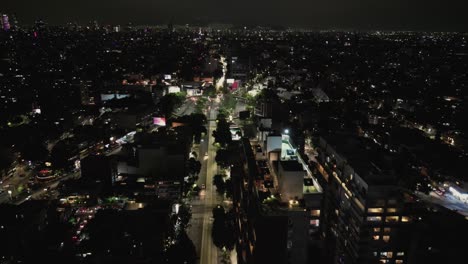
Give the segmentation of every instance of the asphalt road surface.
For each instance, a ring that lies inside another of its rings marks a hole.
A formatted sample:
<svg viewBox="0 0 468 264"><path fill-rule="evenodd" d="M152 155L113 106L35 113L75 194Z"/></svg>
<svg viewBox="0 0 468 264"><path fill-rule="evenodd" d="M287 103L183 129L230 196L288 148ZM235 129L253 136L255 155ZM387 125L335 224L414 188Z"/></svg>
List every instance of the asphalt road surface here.
<svg viewBox="0 0 468 264"><path fill-rule="evenodd" d="M199 196L194 198L192 202L192 215L191 226L187 232L193 241L200 255L199 263L206 264L214 263L215 264L219 263L219 257L218 250L212 241L211 231L212 229L212 209L217 205L222 203L222 199L216 194L215 188L212 183L213 177L217 172L217 165L215 161L216 149L213 145L214 139L211 135L216 128L216 121L209 121L208 125L207 134L199 148L199 158L202 163L202 167L198 184L200 186L205 183L205 190L202 190ZM208 116L207 116L209 120L215 120L217 115L217 108L215 104L210 102L211 106Z"/></svg>

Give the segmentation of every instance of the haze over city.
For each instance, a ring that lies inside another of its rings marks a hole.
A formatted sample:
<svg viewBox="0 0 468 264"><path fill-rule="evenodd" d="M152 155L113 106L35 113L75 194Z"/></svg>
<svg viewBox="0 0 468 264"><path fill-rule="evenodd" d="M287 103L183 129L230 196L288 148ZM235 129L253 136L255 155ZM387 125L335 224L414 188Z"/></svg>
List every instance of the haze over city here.
<svg viewBox="0 0 468 264"><path fill-rule="evenodd" d="M317 29L389 30L461 31L465 31L468 26L468 19L464 12L468 7L468 2L461 0L414 0L410 1L400 0L341 0L319 1L302 0L280 1L257 0L251 1L245 0L233 1L201 0L197 1L185 0L102 0L98 1L86 0L72 0L68 1L48 0L40 1L16 0L3 3L1 8L3 12L16 14L23 22L29 24L40 17L52 24L62 24L73 21L83 23L94 20L107 24L121 24L132 23L136 25L145 25L166 24L172 20L177 24L193 24L226 23L255 25L302 26Z"/></svg>

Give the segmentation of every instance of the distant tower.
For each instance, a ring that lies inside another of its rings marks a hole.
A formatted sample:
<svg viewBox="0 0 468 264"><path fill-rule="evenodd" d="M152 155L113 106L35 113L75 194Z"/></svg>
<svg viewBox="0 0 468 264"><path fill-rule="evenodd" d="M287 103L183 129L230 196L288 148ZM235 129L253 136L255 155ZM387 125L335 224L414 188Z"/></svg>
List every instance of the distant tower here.
<svg viewBox="0 0 468 264"><path fill-rule="evenodd" d="M167 28L169 32L173 32L174 29L173 22L174 17L172 17L171 20L170 19L168 26L167 24Z"/></svg>
<svg viewBox="0 0 468 264"><path fill-rule="evenodd" d="M2 20L2 29L5 31L9 31L11 27L9 21L8 15L4 14L2 16L1 22Z"/></svg>

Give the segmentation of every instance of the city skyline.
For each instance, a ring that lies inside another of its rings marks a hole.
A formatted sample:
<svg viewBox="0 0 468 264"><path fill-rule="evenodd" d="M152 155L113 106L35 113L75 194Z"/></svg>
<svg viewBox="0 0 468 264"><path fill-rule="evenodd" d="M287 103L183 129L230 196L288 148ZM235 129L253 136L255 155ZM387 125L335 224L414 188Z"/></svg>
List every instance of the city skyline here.
<svg viewBox="0 0 468 264"><path fill-rule="evenodd" d="M241 0L235 2L172 0L75 1L44 1L10 0L0 6L0 238L0 263L140 264L233 264L282 263L307 264L415 264L464 263L466 245L453 238L468 237L468 88L468 34L464 32L463 3L456 1L442 5L437 1L421 2L334 0L325 4L300 0L272 3Z"/></svg>
<svg viewBox="0 0 468 264"><path fill-rule="evenodd" d="M107 0L96 2L88 0L69 2L64 2L49 0L39 2L26 0L6 2L2 4L1 12L16 15L21 24L31 24L37 19L43 19L52 25L56 25L71 22L85 23L95 20L103 24L122 24L131 23L137 25L151 25L172 23L177 24L200 24L221 23L241 25L256 25L295 26L316 29L388 30L441 31L464 31L468 24L468 18L461 13L466 9L468 4L463 1L451 0L442 4L440 0L421 1L382 1L378 3L369 0L359 1L351 1L335 0L325 3L296 0L286 2L250 1L224 2L205 0L195 2L183 0L173 1L159 1L141 0L137 2L124 0L118 2Z"/></svg>

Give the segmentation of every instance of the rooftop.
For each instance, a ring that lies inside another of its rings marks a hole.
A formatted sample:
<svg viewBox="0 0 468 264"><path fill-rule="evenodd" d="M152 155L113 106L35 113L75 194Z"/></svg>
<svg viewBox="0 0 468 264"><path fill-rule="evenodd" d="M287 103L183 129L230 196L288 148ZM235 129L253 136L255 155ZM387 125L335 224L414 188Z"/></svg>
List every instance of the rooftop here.
<svg viewBox="0 0 468 264"><path fill-rule="evenodd" d="M285 161L280 161L280 164L282 168L286 171L304 171L302 164L295 160L289 160Z"/></svg>
<svg viewBox="0 0 468 264"><path fill-rule="evenodd" d="M392 182L396 179L393 177L394 157L388 153L380 146L369 139L347 134L335 133L326 135L324 137L328 144L332 146L335 150L357 173L361 177L368 183L373 183L375 184Z"/></svg>

